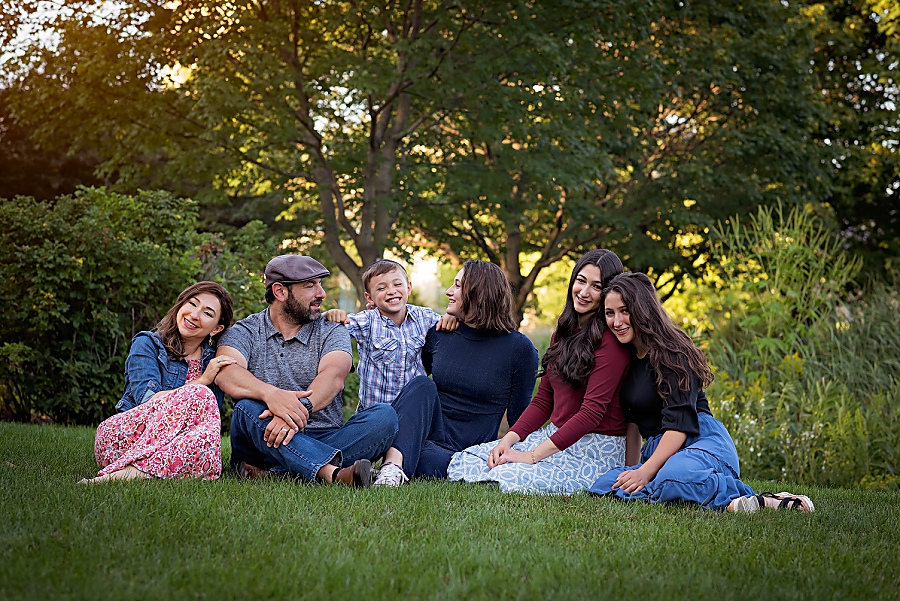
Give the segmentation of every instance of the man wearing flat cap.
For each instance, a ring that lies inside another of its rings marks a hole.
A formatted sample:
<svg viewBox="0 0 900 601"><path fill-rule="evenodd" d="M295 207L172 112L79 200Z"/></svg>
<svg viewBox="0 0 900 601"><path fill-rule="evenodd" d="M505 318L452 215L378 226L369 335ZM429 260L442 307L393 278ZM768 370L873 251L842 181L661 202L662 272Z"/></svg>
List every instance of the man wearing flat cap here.
<svg viewBox="0 0 900 601"><path fill-rule="evenodd" d="M234 357L237 362L220 370L215 382L236 401L231 423L232 465L242 477L257 478L275 474L298 475L308 480L368 487L372 480L371 461L388 450L397 430L397 416L389 405L381 404L356 414L344 424L341 395L345 379L352 365L350 338L344 325L329 322L321 316L321 304L326 295L320 282L331 273L311 256L282 255L271 259L265 270L267 308L238 322L220 337L217 354Z"/></svg>

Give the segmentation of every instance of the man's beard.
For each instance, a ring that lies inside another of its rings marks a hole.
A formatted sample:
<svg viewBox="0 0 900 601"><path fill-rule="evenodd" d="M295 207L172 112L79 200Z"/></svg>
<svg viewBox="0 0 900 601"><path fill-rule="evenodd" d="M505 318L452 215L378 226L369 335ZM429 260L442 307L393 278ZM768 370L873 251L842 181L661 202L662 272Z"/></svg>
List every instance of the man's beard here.
<svg viewBox="0 0 900 601"><path fill-rule="evenodd" d="M313 309L309 305L305 306L298 300L294 297L290 288L288 288L288 297L283 306L283 313L289 320L296 325L303 325L313 322L321 316L320 308Z"/></svg>

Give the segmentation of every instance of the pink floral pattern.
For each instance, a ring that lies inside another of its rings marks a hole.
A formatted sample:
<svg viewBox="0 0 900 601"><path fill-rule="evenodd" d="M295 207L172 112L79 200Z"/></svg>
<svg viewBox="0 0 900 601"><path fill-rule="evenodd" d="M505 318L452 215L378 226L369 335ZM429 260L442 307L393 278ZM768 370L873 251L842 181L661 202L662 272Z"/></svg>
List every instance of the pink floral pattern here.
<svg viewBox="0 0 900 601"><path fill-rule="evenodd" d="M132 465L143 472L158 478L198 478L213 480L221 476L221 420L215 396L208 387L189 383L203 374L201 360L190 360L186 384L164 396L144 403L132 409L112 416L99 425L96 436L94 450L100 469L98 476L111 473Z"/></svg>

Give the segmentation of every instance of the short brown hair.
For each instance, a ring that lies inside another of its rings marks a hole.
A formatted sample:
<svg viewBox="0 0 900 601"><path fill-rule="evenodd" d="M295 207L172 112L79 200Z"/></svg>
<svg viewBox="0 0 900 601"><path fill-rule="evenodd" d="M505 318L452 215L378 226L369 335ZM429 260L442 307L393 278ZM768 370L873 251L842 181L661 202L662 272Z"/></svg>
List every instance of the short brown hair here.
<svg viewBox="0 0 900 601"><path fill-rule="evenodd" d="M389 273L395 270L400 270L408 283L409 277L404 267L399 263L395 261L387 259L381 259L369 266L364 273L362 277L365 291L369 293L369 284L374 277Z"/></svg>
<svg viewBox="0 0 900 601"><path fill-rule="evenodd" d="M498 266L490 262L470 259L463 266L463 274L461 282L461 297L459 313L463 323L472 328L497 333L507 333L516 329L516 324L512 316L512 291L506 276Z"/></svg>

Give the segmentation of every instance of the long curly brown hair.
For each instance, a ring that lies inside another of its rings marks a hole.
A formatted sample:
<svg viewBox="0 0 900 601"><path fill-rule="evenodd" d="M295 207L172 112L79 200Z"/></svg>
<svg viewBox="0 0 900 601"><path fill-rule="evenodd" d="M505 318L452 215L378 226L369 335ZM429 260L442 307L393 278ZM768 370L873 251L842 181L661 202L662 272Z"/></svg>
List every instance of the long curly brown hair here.
<svg viewBox="0 0 900 601"><path fill-rule="evenodd" d="M630 327L646 348L656 376L658 393L665 400L673 394L667 375L675 374L678 384L678 389L685 392L690 390L692 374L698 378L701 388L708 386L714 378L704 354L684 331L677 327L665 311L657 296L655 288L648 276L642 273L622 273L611 280L604 290L604 300L612 292L618 293L629 313Z"/></svg>
<svg viewBox="0 0 900 601"><path fill-rule="evenodd" d="M217 334L209 337L208 344L214 346L222 332L230 326L233 318L233 304L231 296L224 287L217 283L208 281L201 281L190 286L180 293L175 303L158 323L155 328L170 358L180 360L185 356L184 343L177 326L177 313L188 300L200 294L207 293L216 297L219 301L221 309L219 315L218 325L223 325L224 329Z"/></svg>
<svg viewBox="0 0 900 601"><path fill-rule="evenodd" d="M602 308L591 315L583 327L579 328L579 315L574 309L573 288L577 276L586 265L594 265L600 269L603 286L614 276L623 272L623 264L615 253L606 249L595 249L587 252L578 260L571 274L564 308L558 320L554 341L545 353L542 360L541 371L538 375L542 377L551 370L568 383L577 388L584 383L594 367L594 352L599 347L606 325Z"/></svg>

